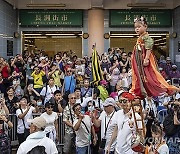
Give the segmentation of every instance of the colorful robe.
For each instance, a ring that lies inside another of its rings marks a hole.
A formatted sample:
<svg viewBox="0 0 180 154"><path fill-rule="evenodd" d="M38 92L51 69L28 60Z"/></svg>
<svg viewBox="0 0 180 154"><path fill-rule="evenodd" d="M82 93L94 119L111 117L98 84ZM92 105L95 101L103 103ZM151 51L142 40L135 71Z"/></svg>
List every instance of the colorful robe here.
<svg viewBox="0 0 180 154"><path fill-rule="evenodd" d="M172 94L178 89L174 86L168 84L164 78L162 76L158 70L158 66L157 65L156 60L152 52L153 43L154 43L152 38L147 34L149 33L143 33L137 40L137 42L134 48L134 50L131 58L132 62L132 87L130 91L132 93L141 98L143 98L147 96L158 96L166 92L171 95ZM143 66L143 62L145 58L147 49L148 50L152 50L151 51L149 59L149 65L147 66Z"/></svg>

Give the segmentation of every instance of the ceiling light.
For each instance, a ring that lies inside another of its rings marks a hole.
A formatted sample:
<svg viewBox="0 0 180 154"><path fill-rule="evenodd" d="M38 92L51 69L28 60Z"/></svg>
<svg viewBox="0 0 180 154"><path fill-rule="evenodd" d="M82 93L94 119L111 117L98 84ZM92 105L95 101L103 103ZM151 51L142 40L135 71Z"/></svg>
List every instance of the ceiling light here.
<svg viewBox="0 0 180 154"><path fill-rule="evenodd" d="M114 38L116 37L117 38L126 38L135 37L133 36L109 36Z"/></svg>
<svg viewBox="0 0 180 154"><path fill-rule="evenodd" d="M156 36L154 35L157 35L160 36L158 35L165 36L168 34L155 34L151 33L153 34L148 34L151 36L152 35Z"/></svg>
<svg viewBox="0 0 180 154"><path fill-rule="evenodd" d="M24 38L28 39L26 38L30 39L37 38L48 38L45 36L36 36L32 37L34 36L30 37L29 36Z"/></svg>
<svg viewBox="0 0 180 154"><path fill-rule="evenodd" d="M78 36L52 36L52 38L76 38Z"/></svg>
<svg viewBox="0 0 180 154"><path fill-rule="evenodd" d="M30 7L66 7L66 4L28 4L25 6Z"/></svg>
<svg viewBox="0 0 180 154"><path fill-rule="evenodd" d="M126 5L128 6L126 7L139 8L143 8L156 7L154 8L161 7L166 7L166 4L162 3L130 3Z"/></svg>
<svg viewBox="0 0 180 154"><path fill-rule="evenodd" d="M156 38L160 38L162 36L150 36Z"/></svg>
<svg viewBox="0 0 180 154"><path fill-rule="evenodd" d="M164 45L167 43L165 42L161 43L158 44Z"/></svg>
<svg viewBox="0 0 180 154"><path fill-rule="evenodd" d="M126 35L130 36L128 35L132 36L136 36L135 35L137 36L139 34L111 34L111 36L128 36Z"/></svg>
<svg viewBox="0 0 180 154"><path fill-rule="evenodd" d="M74 36L76 34L44 34L48 36L54 35L59 36L67 36L65 35L70 36Z"/></svg>
<svg viewBox="0 0 180 154"><path fill-rule="evenodd" d="M30 35L31 36L36 35L37 36L38 35L39 36L43 34L23 34L29 36Z"/></svg>

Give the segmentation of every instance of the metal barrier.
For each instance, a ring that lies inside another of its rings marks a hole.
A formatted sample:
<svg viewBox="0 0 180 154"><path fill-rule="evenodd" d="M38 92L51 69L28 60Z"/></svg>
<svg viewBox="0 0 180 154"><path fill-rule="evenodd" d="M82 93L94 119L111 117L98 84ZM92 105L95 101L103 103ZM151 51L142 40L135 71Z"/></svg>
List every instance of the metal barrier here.
<svg viewBox="0 0 180 154"><path fill-rule="evenodd" d="M9 131L9 135L11 139L11 142L12 146L16 146L18 145L17 130L17 116L15 114L11 114L9 115L9 119L13 124L13 128ZM63 121L63 115L59 115L58 121L59 141L58 146L63 146L64 144L64 139L65 129L65 125ZM33 118L34 117L40 116L40 114L33 114Z"/></svg>

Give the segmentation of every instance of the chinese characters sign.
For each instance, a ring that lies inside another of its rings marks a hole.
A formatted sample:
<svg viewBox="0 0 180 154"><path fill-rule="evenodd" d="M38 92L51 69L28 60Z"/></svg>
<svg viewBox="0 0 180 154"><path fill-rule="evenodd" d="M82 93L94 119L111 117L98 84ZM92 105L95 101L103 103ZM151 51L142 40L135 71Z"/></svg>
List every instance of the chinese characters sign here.
<svg viewBox="0 0 180 154"><path fill-rule="evenodd" d="M149 27L171 27L172 23L172 19L171 10L150 10L146 11L136 10L110 10L110 18L109 23L110 27L127 27L131 26L131 28L134 24L134 19L137 17L142 16L146 18Z"/></svg>
<svg viewBox="0 0 180 154"><path fill-rule="evenodd" d="M83 11L81 10L20 10L19 15L19 25L23 27L24 26L31 26L48 27L69 27L82 27L83 25Z"/></svg>

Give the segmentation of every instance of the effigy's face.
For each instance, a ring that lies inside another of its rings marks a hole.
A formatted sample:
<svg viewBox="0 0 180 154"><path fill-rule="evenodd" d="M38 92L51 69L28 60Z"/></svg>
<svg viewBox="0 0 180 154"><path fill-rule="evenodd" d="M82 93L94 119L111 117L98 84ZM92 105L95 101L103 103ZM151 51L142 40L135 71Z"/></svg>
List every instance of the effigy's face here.
<svg viewBox="0 0 180 154"><path fill-rule="evenodd" d="M135 22L134 26L135 28L135 32L139 35L144 34L142 33L146 32L147 26L143 24L140 22Z"/></svg>

